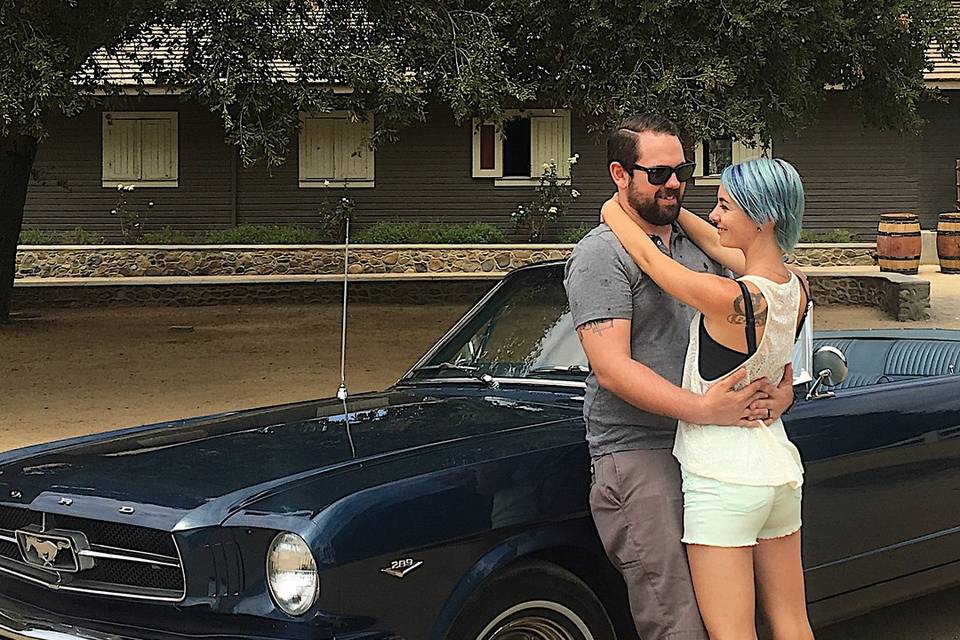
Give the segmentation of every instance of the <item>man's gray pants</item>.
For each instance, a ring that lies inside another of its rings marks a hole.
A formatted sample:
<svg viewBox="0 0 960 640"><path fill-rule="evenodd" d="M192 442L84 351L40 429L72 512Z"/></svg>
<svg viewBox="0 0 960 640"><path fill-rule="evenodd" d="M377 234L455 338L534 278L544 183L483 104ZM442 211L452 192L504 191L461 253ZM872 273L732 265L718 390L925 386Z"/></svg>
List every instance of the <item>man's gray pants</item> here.
<svg viewBox="0 0 960 640"><path fill-rule="evenodd" d="M589 499L593 518L609 559L621 571L627 586L630 606L637 631L642 640L708 640L697 606L682 538L682 515L683 503L679 465L669 449L616 452L592 458L593 480Z"/></svg>

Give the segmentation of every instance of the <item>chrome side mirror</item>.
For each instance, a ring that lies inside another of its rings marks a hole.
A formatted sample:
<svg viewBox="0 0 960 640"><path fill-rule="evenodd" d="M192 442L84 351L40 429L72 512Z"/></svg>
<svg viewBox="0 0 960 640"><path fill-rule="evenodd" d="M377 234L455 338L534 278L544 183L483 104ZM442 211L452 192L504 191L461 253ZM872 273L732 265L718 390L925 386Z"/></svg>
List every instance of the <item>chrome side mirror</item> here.
<svg viewBox="0 0 960 640"><path fill-rule="evenodd" d="M833 392L821 390L823 386L833 386L841 384L848 376L848 364L843 352L835 347L827 345L820 348L813 355L813 367L816 374L816 378L806 396L806 400L825 398L835 396Z"/></svg>

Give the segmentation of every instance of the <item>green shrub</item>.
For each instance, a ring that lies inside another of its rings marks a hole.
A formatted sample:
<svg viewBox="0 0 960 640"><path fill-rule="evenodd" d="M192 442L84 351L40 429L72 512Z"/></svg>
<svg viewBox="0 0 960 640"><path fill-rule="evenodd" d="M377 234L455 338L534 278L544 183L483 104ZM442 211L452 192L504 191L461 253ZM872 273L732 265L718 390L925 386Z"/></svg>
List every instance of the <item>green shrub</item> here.
<svg viewBox="0 0 960 640"><path fill-rule="evenodd" d="M19 244L26 245L48 245L56 243L56 238L53 232L37 229L22 229L18 240Z"/></svg>
<svg viewBox="0 0 960 640"><path fill-rule="evenodd" d="M208 232L201 240L206 244L312 244L320 241L320 234L316 230L296 225L271 225L243 224L236 227Z"/></svg>
<svg viewBox="0 0 960 640"><path fill-rule="evenodd" d="M856 241L848 229L835 229L827 231L820 231L809 229L801 230L800 243L847 243Z"/></svg>
<svg viewBox="0 0 960 640"><path fill-rule="evenodd" d="M175 229L169 226L165 226L162 230L144 233L143 238L143 242L147 244L166 245L177 245L196 244L201 240L198 236L189 234Z"/></svg>
<svg viewBox="0 0 960 640"><path fill-rule="evenodd" d="M566 228L558 235L558 241L562 244L576 244L594 227L588 224L584 224L579 226Z"/></svg>
<svg viewBox="0 0 960 640"><path fill-rule="evenodd" d="M71 245L92 245L103 244L104 240L103 236L95 232L89 231L79 227L74 229L57 234L57 243Z"/></svg>
<svg viewBox="0 0 960 640"><path fill-rule="evenodd" d="M506 237L500 229L490 224L484 223L464 224L381 221L368 228L356 233L352 241L365 244L494 244L506 242Z"/></svg>

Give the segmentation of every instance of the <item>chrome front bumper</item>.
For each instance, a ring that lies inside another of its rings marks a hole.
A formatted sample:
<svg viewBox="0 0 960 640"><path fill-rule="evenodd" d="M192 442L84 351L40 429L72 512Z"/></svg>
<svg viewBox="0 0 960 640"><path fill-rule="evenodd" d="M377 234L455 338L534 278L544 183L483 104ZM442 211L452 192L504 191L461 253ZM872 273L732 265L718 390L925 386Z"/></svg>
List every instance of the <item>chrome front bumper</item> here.
<svg viewBox="0 0 960 640"><path fill-rule="evenodd" d="M85 629L63 624L59 624L43 621L20 618L8 612L0 610L0 638L12 640L141 640L128 636L122 636Z"/></svg>

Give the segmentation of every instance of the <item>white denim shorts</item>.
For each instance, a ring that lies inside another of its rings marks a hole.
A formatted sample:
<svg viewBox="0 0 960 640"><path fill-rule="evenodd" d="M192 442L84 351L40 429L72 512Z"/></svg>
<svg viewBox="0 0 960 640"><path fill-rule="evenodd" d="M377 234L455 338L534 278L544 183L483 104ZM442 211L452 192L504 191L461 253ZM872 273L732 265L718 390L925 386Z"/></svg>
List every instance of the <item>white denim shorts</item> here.
<svg viewBox="0 0 960 640"><path fill-rule="evenodd" d="M754 486L729 483L682 471L682 485L684 500L684 530L682 539L683 543L723 547L755 546L759 540L783 537L796 532L801 528L801 511L802 489L791 485L769 486Z"/></svg>

